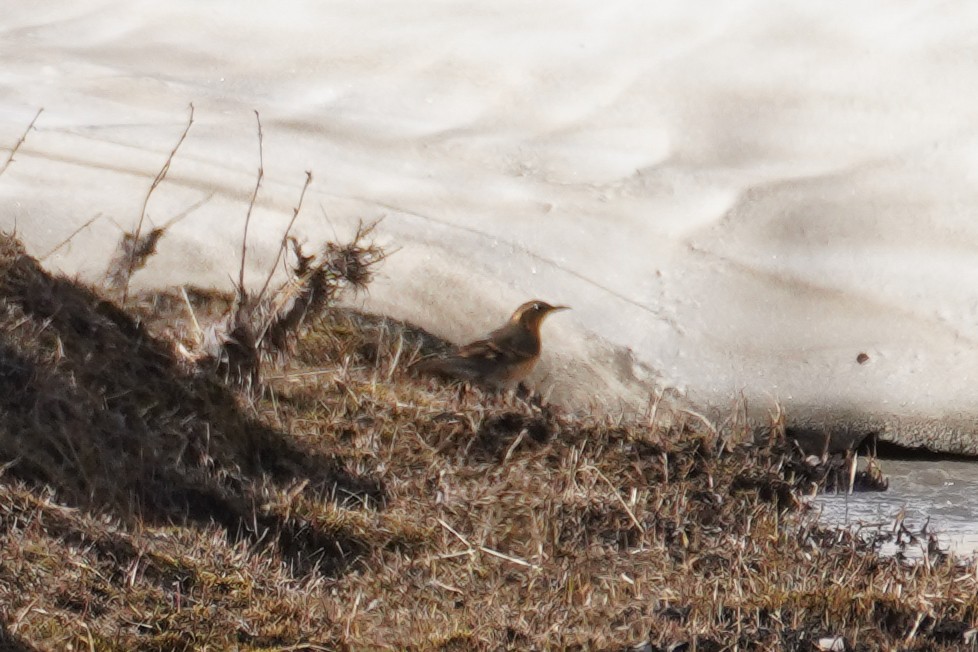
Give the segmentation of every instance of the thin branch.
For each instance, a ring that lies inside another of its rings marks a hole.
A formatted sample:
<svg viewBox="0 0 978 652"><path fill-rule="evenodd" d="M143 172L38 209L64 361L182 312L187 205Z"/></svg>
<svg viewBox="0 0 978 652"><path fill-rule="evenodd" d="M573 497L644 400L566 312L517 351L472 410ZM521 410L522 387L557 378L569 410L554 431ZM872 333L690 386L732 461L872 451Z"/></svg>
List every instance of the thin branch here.
<svg viewBox="0 0 978 652"><path fill-rule="evenodd" d="M137 227L132 238L135 243L139 242L149 200L152 194L161 183L167 174L174 156L184 141L193 123L194 113L194 106L192 102L189 106L190 112L187 124L179 139L167 158L163 166L154 179L144 199ZM133 247L130 257L123 291L122 304L125 305L128 297L129 285L135 264L137 247Z"/></svg>
<svg viewBox="0 0 978 652"><path fill-rule="evenodd" d="M25 141L28 134L34 127L36 121L43 111L43 107L37 110L37 112L23 133L21 137L11 150L6 161L4 163L0 169L0 175L2 175L10 164L20 147Z"/></svg>
<svg viewBox="0 0 978 652"><path fill-rule="evenodd" d="M117 248L117 253L113 258L106 272L106 281L109 287L115 290L125 289L132 274L144 267L149 259L157 253L156 248L158 243L172 226L189 215L210 200L214 193L211 193L168 220L161 226L154 228L146 234L138 237L116 224L123 232L122 238Z"/></svg>
<svg viewBox="0 0 978 652"><path fill-rule="evenodd" d="M292 227L301 209L306 192L312 181L312 175L311 171L306 171L306 179L300 194L299 200L293 211L293 215L283 235L282 240L274 261L270 268L269 273L258 295L258 299L261 299L268 287L283 253L287 247L289 234Z"/></svg>
<svg viewBox="0 0 978 652"><path fill-rule="evenodd" d="M215 193L212 191L201 199L178 214L163 223L160 228L167 229L188 216L212 199Z"/></svg>
<svg viewBox="0 0 978 652"><path fill-rule="evenodd" d="M76 229L66 238L48 252L38 259L43 262L66 245L79 233L88 227L97 220L101 218L104 214L98 213Z"/></svg>
<svg viewBox="0 0 978 652"><path fill-rule="evenodd" d="M260 187L261 187L264 175L263 160L263 134L259 111L255 110L255 114L257 123L259 154L259 165L257 178L254 190L248 206L245 220L242 244L241 257L238 286L239 293L243 300L244 294L244 273L246 261L247 245L247 236L251 217Z"/></svg>

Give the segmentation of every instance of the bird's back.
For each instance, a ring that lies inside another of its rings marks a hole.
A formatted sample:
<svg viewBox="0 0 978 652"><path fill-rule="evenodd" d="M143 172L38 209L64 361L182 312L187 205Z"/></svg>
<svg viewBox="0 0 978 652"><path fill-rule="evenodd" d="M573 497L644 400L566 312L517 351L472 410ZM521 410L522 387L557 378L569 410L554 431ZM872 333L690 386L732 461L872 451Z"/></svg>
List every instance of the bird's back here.
<svg viewBox="0 0 978 652"><path fill-rule="evenodd" d="M540 326L543 319L549 312L566 308L562 306L554 306L538 301L531 301L520 306L507 323L489 334L485 339L475 341L461 347L451 356L422 360L414 365L413 369L421 373L481 383L496 386L508 385L523 380L533 369L541 353Z"/></svg>
<svg viewBox="0 0 978 652"><path fill-rule="evenodd" d="M518 323L510 322L490 333L486 339L464 347L463 351L471 346L485 342L491 342L499 351L501 356L514 361L531 358L535 358L540 355L541 345L539 335Z"/></svg>
<svg viewBox="0 0 978 652"><path fill-rule="evenodd" d="M503 385L521 380L532 371L540 352L539 337L517 324L509 323L494 331L485 339L473 342L462 347L453 355L443 358L434 358L418 362L413 368L420 373L493 385Z"/></svg>

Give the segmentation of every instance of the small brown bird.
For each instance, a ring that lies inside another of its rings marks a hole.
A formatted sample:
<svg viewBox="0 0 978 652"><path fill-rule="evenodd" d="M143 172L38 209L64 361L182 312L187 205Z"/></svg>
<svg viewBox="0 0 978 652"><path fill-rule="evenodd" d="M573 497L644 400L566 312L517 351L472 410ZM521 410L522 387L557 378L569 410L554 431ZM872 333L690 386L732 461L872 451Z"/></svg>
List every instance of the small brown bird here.
<svg viewBox="0 0 978 652"><path fill-rule="evenodd" d="M490 333L485 339L475 341L461 347L453 354L446 357L430 358L417 362L412 368L420 373L445 378L463 380L494 387L503 387L520 381L530 373L540 357L541 347L540 327L545 317L552 312L569 309L565 306L553 306L538 299L523 304L514 313L506 324Z"/></svg>

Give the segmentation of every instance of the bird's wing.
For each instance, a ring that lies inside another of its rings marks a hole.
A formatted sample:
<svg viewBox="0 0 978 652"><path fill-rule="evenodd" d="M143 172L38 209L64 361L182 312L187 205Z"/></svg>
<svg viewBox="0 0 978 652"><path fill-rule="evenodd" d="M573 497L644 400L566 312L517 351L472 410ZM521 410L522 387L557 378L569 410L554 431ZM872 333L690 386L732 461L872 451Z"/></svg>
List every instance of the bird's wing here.
<svg viewBox="0 0 978 652"><path fill-rule="evenodd" d="M498 356L517 363L534 359L539 355L540 349L539 337L535 337L533 333L525 328L512 324L507 324L491 333L487 339L473 344L487 343L498 352Z"/></svg>
<svg viewBox="0 0 978 652"><path fill-rule="evenodd" d="M462 358L477 358L487 360L496 360L509 357L510 355L506 349L500 346L497 342L492 339L484 339L472 342L459 348L455 355Z"/></svg>
<svg viewBox="0 0 978 652"><path fill-rule="evenodd" d="M427 358L419 361L412 365L412 369L418 373L454 379L469 380L476 381L486 373L487 365L491 366L501 357L501 353L489 340L483 340L464 346L453 354L446 356L439 356Z"/></svg>
<svg viewBox="0 0 978 652"><path fill-rule="evenodd" d="M413 369L420 373L458 379L493 383L521 377L533 366L539 354L539 340L532 332L513 324L507 325L490 333L487 338L475 341L460 347L452 354L445 357L433 358L420 361L414 365Z"/></svg>

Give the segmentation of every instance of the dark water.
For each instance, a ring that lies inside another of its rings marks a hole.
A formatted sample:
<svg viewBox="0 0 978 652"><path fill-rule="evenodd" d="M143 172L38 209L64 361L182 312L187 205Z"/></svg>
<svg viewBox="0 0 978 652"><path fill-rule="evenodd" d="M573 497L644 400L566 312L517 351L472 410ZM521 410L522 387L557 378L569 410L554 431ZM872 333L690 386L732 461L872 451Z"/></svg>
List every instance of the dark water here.
<svg viewBox="0 0 978 652"><path fill-rule="evenodd" d="M915 532L930 518L928 529L937 533L941 546L966 557L978 551L978 462L958 461L927 461L881 460L883 471L890 481L889 491L879 493L864 493L849 495L825 495L815 498L813 504L822 509L822 520L831 525L868 526L881 525L889 528L902 512L906 526Z"/></svg>

